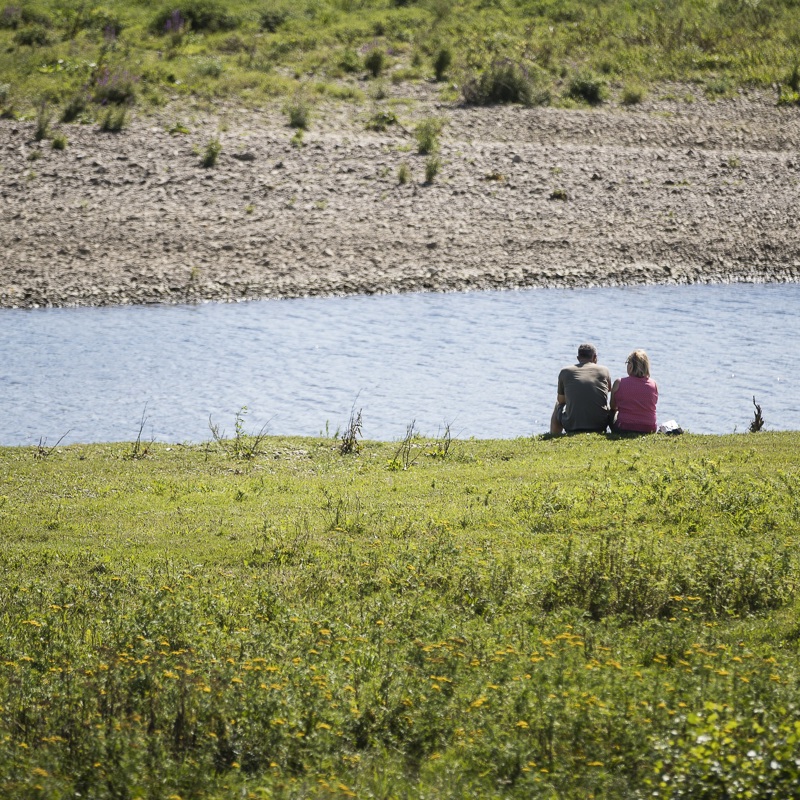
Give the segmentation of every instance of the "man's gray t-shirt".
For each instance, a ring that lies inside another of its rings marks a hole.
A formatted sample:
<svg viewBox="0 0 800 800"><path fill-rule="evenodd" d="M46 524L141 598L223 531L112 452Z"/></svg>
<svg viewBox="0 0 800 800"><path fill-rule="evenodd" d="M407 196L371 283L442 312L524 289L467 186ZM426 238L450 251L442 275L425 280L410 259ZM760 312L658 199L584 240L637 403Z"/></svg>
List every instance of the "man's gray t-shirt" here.
<svg viewBox="0 0 800 800"><path fill-rule="evenodd" d="M611 382L609 370L604 366L591 362L566 367L560 371L558 379L558 394L566 397L566 405L561 416L563 427L567 432L580 431L603 431L607 427L609 414L608 398Z"/></svg>

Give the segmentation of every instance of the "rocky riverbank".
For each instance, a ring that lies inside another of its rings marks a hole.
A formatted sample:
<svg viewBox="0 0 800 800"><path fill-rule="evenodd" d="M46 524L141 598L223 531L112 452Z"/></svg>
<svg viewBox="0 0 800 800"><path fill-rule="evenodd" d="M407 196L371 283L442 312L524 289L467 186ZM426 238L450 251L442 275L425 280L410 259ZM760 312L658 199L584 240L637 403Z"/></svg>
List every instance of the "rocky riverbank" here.
<svg viewBox="0 0 800 800"><path fill-rule="evenodd" d="M95 126L64 126L69 143L63 152L33 140L34 122L0 121L0 243L0 307L26 307L188 302L338 294L624 284L800 280L800 233L796 224L800 175L800 109L776 107L774 95L752 92L713 102L699 96L688 102L686 87L667 87L632 108L611 104L592 110L511 107L469 108L440 102L423 86L412 104L391 106L401 123L376 133L365 128L376 108L341 105L317 108L301 147L291 143L293 132L278 108L257 112L233 107L212 112L178 106L136 118L119 134L100 133ZM424 183L426 161L409 132L426 115L443 118L439 172L431 184ZM223 146L215 168L203 168L199 161L208 141L217 135ZM397 177L400 164L407 164L411 179L403 185ZM188 133L169 133L178 121Z"/></svg>

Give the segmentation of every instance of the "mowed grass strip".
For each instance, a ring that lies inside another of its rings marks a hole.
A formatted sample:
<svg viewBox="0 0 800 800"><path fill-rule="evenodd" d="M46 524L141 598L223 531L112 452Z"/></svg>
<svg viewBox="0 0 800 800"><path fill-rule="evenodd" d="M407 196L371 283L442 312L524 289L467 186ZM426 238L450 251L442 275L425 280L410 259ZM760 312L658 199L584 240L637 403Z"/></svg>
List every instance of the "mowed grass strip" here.
<svg viewBox="0 0 800 800"><path fill-rule="evenodd" d="M798 433L764 433L755 435L662 437L618 440L595 436L450 443L416 437L400 458L398 444L362 443L359 453L343 456L333 439L264 439L253 458L247 447L150 445L145 454L131 445L102 445L0 450L0 795L11 797L175 798L283 797L657 797L792 796L800 780L798 690L798 537L800 530Z"/></svg>

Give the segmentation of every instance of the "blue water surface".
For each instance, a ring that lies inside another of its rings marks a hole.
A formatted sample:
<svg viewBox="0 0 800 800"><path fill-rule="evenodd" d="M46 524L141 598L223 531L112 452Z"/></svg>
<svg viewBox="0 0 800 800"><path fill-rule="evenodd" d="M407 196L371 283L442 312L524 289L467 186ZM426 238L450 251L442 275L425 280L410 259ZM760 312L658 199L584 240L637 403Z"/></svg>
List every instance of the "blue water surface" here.
<svg viewBox="0 0 800 800"><path fill-rule="evenodd" d="M170 442L209 440L209 418L230 436L237 411L246 405L245 429L280 434L316 435L345 427L352 408L362 411L364 437L389 440L400 439L413 420L416 430L433 436L449 425L458 437L509 438L546 432L555 397L557 371L573 361L578 343L592 341L614 377L623 377L625 357L635 347L647 349L660 390L659 419L675 419L686 429L700 434L745 431L753 415L753 395L763 408L767 430L800 429L800 381L793 354L800 337L800 284L733 285L536 290L258 301L247 303L66 309L0 310L0 445L52 443L66 432L65 442L132 441L145 414L144 438Z"/></svg>

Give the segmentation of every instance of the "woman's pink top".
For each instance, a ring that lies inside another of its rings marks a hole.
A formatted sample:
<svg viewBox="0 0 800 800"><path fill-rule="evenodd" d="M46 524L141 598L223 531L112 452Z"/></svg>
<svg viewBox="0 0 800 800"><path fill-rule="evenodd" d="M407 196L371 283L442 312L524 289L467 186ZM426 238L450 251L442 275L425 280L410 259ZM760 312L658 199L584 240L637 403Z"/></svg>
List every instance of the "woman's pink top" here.
<svg viewBox="0 0 800 800"><path fill-rule="evenodd" d="M642 378L629 376L621 379L615 395L615 401L617 408L616 427L621 430L636 432L655 432L657 428L656 408L658 397L658 389L656 383L650 378Z"/></svg>

